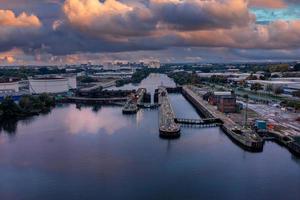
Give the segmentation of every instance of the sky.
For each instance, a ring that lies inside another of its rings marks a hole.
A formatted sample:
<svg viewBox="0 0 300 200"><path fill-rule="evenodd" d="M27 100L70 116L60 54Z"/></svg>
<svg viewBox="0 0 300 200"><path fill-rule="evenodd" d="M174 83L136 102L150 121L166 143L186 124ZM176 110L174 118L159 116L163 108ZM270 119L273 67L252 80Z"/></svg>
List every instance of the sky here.
<svg viewBox="0 0 300 200"><path fill-rule="evenodd" d="M209 63L214 62L264 62L289 61L300 60L300 0L294 0L0 0L0 65L17 65L74 64L90 62L97 64L113 61L130 61L159 60L164 63L187 62Z"/></svg>

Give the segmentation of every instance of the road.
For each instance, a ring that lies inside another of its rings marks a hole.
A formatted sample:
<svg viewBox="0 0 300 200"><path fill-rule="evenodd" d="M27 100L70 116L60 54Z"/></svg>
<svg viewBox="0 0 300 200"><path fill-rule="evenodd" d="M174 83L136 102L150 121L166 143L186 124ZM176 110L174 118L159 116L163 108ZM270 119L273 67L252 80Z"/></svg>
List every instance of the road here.
<svg viewBox="0 0 300 200"><path fill-rule="evenodd" d="M249 108L257 113L262 117L270 122L280 126L284 127L286 133L289 134L300 136L300 122L296 122L297 117L299 117L299 113L296 113L288 111L282 110L279 108L272 106L264 104L249 104Z"/></svg>

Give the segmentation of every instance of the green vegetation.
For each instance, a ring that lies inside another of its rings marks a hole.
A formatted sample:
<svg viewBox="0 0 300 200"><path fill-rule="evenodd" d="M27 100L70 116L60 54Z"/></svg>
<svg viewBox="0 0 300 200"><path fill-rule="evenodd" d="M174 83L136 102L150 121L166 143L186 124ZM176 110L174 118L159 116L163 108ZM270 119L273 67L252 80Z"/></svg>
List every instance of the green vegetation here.
<svg viewBox="0 0 300 200"><path fill-rule="evenodd" d="M300 108L300 101L294 100L285 100L280 104L283 106L293 108L297 110L299 110Z"/></svg>
<svg viewBox="0 0 300 200"><path fill-rule="evenodd" d="M27 69L23 68L19 69L15 69L3 68L5 69L0 69L0 77L5 78L12 78L10 77L22 78L26 79L28 76L32 76L37 74L36 70L32 69Z"/></svg>
<svg viewBox="0 0 300 200"><path fill-rule="evenodd" d="M140 83L143 79L147 78L150 74L151 72L152 74L152 70L147 68L145 68L141 70L138 70L133 74L131 79L132 83Z"/></svg>
<svg viewBox="0 0 300 200"><path fill-rule="evenodd" d="M132 82L130 78L128 79L121 79L116 81L116 86L119 87L124 86L122 85L128 84Z"/></svg>
<svg viewBox="0 0 300 200"><path fill-rule="evenodd" d="M79 80L80 82L85 83L91 83L96 81L91 77L87 76L83 76L85 77L80 77Z"/></svg>
<svg viewBox="0 0 300 200"><path fill-rule="evenodd" d="M269 72L285 72L289 71L289 65L287 64L277 64L273 65L270 65L268 68Z"/></svg>
<svg viewBox="0 0 300 200"><path fill-rule="evenodd" d="M294 93L293 91L293 96L298 97L300 97L300 91L295 91Z"/></svg>
<svg viewBox="0 0 300 200"><path fill-rule="evenodd" d="M0 118L8 119L11 118L20 118L35 115L42 113L49 112L51 108L55 106L55 99L47 94L42 94L38 96L36 96L26 95L21 98L18 104L14 102L12 98L10 97L6 97L2 102L0 105Z"/></svg>
<svg viewBox="0 0 300 200"><path fill-rule="evenodd" d="M256 83L252 84L250 89L253 91L253 90L256 91L264 89L263 88L261 84L259 83Z"/></svg>
<svg viewBox="0 0 300 200"><path fill-rule="evenodd" d="M174 80L176 84L180 85L193 84L200 84L201 82L201 81L197 74L196 73L180 72L174 72L176 73L171 73L167 75Z"/></svg>
<svg viewBox="0 0 300 200"><path fill-rule="evenodd" d="M41 67L37 69L35 68L29 68L21 67L20 69L16 69L6 68L0 69L0 77L5 78L9 78L13 77L17 78L26 79L28 78L28 76L40 75L55 74L62 74L66 73L66 70L64 69L60 69L56 67L50 67L52 68L46 67ZM80 72L83 70L79 69L73 72L74 73Z"/></svg>
<svg viewBox="0 0 300 200"><path fill-rule="evenodd" d="M145 68L139 69L133 74L131 78L127 79L124 79L116 81L117 88L118 87L122 86L126 84L132 83L136 84L141 82L142 80L146 78L152 73L167 73L170 69L167 67L165 66L157 69L153 68Z"/></svg>
<svg viewBox="0 0 300 200"><path fill-rule="evenodd" d="M300 63L299 63L294 66L294 71L300 71Z"/></svg>

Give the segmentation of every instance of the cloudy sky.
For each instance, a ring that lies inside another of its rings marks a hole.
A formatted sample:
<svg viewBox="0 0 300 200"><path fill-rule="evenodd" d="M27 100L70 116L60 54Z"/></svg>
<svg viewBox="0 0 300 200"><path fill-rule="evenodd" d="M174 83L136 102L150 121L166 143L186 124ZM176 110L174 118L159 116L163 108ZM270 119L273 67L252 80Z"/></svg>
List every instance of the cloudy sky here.
<svg viewBox="0 0 300 200"><path fill-rule="evenodd" d="M83 63L89 61L96 63L101 63L113 60L130 61L137 61L147 59L156 59L162 62L234 62L259 61L300 60L300 0L0 0L0 65L41 64Z"/></svg>

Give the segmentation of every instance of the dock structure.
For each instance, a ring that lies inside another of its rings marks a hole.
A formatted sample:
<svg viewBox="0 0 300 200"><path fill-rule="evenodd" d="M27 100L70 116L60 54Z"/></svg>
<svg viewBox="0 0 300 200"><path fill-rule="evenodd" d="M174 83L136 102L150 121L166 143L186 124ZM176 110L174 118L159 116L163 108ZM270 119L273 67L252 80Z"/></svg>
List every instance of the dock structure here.
<svg viewBox="0 0 300 200"><path fill-rule="evenodd" d="M122 110L123 114L136 114L139 109L144 107L144 101L143 103L144 96L147 92L148 91L144 88L140 88L134 93L136 94L132 94L128 99Z"/></svg>
<svg viewBox="0 0 300 200"><path fill-rule="evenodd" d="M148 92L147 91L145 88L139 88L136 93L136 96L137 100L136 101L138 106L142 106L143 104L144 95Z"/></svg>
<svg viewBox="0 0 300 200"><path fill-rule="evenodd" d="M251 151L262 151L264 142L262 138L258 135L250 130L244 128L240 126L225 115L215 109L210 105L206 102L205 102L201 96L197 94L196 89L194 86L184 86L182 89L182 93L187 100L191 102L198 111L202 113L205 117L206 118L211 118L218 119L224 123L221 126L222 130L235 142L245 149Z"/></svg>
<svg viewBox="0 0 300 200"><path fill-rule="evenodd" d="M86 88L84 88L80 89L80 92L91 92L96 90L100 88L105 89L116 85L116 81L115 80L113 81L106 82L102 83L104 82L97 83L94 85L90 87Z"/></svg>
<svg viewBox="0 0 300 200"><path fill-rule="evenodd" d="M220 120L215 118L197 119L191 119L175 118L175 122L182 125L187 126L194 126L204 128L211 127L215 127L220 126L224 123Z"/></svg>
<svg viewBox="0 0 300 200"><path fill-rule="evenodd" d="M97 104L95 103L104 104L117 104L119 103L126 102L128 98L127 97L123 97L105 98L95 98L77 97L66 97L63 101L63 102L72 103L90 104Z"/></svg>
<svg viewBox="0 0 300 200"><path fill-rule="evenodd" d="M175 122L175 114L170 103L167 90L163 87L159 87L158 94L158 102L160 106L159 109L159 128L160 136L164 138L178 138L180 135L180 125Z"/></svg>
<svg viewBox="0 0 300 200"><path fill-rule="evenodd" d="M275 131L270 131L272 132L268 132L268 135L271 139L279 144L284 146L291 152L295 155L299 157L300 155L300 144L299 140L298 138L298 142L296 138L286 135L284 135L280 133Z"/></svg>

